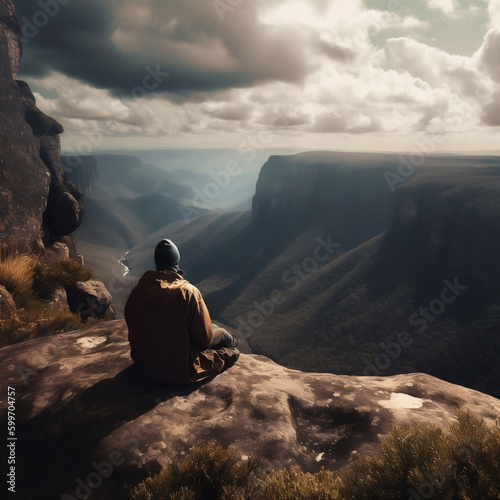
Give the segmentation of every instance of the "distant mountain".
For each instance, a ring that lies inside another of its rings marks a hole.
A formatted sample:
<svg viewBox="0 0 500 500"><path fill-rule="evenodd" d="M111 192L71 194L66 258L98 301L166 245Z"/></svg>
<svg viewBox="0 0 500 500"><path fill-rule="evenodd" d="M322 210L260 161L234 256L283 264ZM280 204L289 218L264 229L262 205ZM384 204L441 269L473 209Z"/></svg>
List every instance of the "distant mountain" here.
<svg viewBox="0 0 500 500"><path fill-rule="evenodd" d="M417 168L401 155L327 153L327 152L271 157L261 170L254 199L251 223L231 228L206 216L193 220L190 230L177 223L161 230L180 243L186 275L203 290L212 315L239 329L246 336L254 352L266 354L282 364L299 369L358 374L387 374L422 371L499 396L500 392L500 274L498 259L500 247L500 161L498 157L425 156ZM130 251L133 273L141 274L155 241L151 239ZM250 214L224 217L242 223ZM196 232L202 230L211 237L205 241Z"/></svg>

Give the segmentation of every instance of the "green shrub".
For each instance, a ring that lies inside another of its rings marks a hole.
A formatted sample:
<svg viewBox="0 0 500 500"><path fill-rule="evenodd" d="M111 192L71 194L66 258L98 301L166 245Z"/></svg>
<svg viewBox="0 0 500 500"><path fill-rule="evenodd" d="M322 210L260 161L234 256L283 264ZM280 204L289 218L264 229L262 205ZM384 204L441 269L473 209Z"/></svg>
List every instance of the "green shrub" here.
<svg viewBox="0 0 500 500"><path fill-rule="evenodd" d="M193 447L189 454L175 461L167 468L163 470L157 475L148 479L135 488L131 496L132 500L163 500L167 499L186 500L233 500L242 498L258 465L256 461L251 458L244 460L233 450L224 448L212 441L210 442L202 442Z"/></svg>
<svg viewBox="0 0 500 500"><path fill-rule="evenodd" d="M38 295L43 297L52 292L57 286L61 286L67 288L79 281L86 281L92 278L92 269L82 266L77 260L71 259L64 259L60 261L52 264L46 264L38 261L34 268L34 279L33 288Z"/></svg>
<svg viewBox="0 0 500 500"><path fill-rule="evenodd" d="M413 425L409 428L395 427L383 442L379 452L372 456L362 457L350 467L343 471L343 483L340 491L341 497L347 500L389 500L433 498L435 500L484 500L500 498L500 424L490 429L480 420L465 412L460 412L457 421L445 435L441 429L431 425Z"/></svg>
<svg viewBox="0 0 500 500"><path fill-rule="evenodd" d="M316 474L306 473L292 468L271 472L267 477L257 483L250 495L250 498L257 500L340 500L338 494L341 481L334 472L323 469Z"/></svg>

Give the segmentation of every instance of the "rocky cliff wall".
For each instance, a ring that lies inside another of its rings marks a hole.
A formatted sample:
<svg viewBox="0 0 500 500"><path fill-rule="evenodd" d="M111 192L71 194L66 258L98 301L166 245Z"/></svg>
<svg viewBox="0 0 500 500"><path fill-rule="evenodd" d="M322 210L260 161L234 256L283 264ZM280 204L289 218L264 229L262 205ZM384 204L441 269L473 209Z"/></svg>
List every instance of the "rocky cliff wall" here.
<svg viewBox="0 0 500 500"><path fill-rule="evenodd" d="M36 106L35 99L27 84L16 80L21 54L21 29L11 0L0 0L0 218L0 241L6 241L22 250L35 250L43 252L43 248L60 238L73 232L80 224L84 209L81 191L73 184L66 181L60 160L60 142L59 135L64 130L60 124L40 111Z"/></svg>
<svg viewBox="0 0 500 500"><path fill-rule="evenodd" d="M287 156L272 156L262 168L253 201L253 220L256 225L277 230L287 225L311 226L320 222L346 250L386 230L384 252L393 257L411 254L429 270L447 274L460 272L480 281L483 285L497 290L500 286L500 264L498 260L500 244L500 161L498 157L476 157L428 156L420 167L408 170L409 163L402 155L319 152Z"/></svg>
<svg viewBox="0 0 500 500"><path fill-rule="evenodd" d="M97 161L95 157L86 155L88 156L62 156L61 159L62 166L67 175L68 180L69 180L75 184L85 193L92 191L92 188L99 178L99 174Z"/></svg>
<svg viewBox="0 0 500 500"><path fill-rule="evenodd" d="M472 279L485 290L492 292L498 292L500 288L500 264L498 257L500 250L500 169L495 166L480 168L475 167L455 170L446 176L425 172L415 177L415 179L395 190L392 206L392 215L386 239L385 249L391 248L391 253L412 250L423 266L430 270L439 270L440 274L459 274L464 278Z"/></svg>
<svg viewBox="0 0 500 500"><path fill-rule="evenodd" d="M391 202L391 192L384 177L384 170L397 168L396 158L385 155L372 155L325 152L305 153L292 156L271 156L262 168L257 182L252 214L254 223L260 226L280 228L284 227L295 228L310 226L318 222L342 242L344 249L355 246L383 231L389 222Z"/></svg>

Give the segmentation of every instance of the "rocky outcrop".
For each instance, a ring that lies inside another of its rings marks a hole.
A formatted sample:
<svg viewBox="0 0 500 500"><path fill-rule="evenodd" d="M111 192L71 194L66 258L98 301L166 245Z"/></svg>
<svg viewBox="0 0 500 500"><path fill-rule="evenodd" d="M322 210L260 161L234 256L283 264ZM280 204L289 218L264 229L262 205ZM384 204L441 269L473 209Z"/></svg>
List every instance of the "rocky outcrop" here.
<svg viewBox="0 0 500 500"><path fill-rule="evenodd" d="M0 0L0 124L0 178L2 186L2 195L0 199L0 238L22 250L38 250L43 252L43 246L71 233L80 225L83 212L83 202L81 191L73 184L65 180L60 160L60 142L59 135L63 130L60 124L40 111L36 106L35 99L27 84L16 80L21 53L21 32L18 20L11 0Z"/></svg>
<svg viewBox="0 0 500 500"><path fill-rule="evenodd" d="M392 425L414 422L430 422L445 427L454 420L458 409L467 408L490 423L500 415L500 400L475 391L450 384L424 374L409 374L390 377L362 377L309 373L286 369L261 356L243 354L233 367L206 383L190 388L160 387L146 385L137 379L130 360L126 326L122 320L100 324L82 331L38 339L0 349L0 376L2 393L7 395L7 387L14 387L16 403L16 485L19 498L83 498L93 494L97 498L127 498L127 491L149 474L158 471L201 439L214 439L224 445L231 445L242 455L260 456L268 464L281 467L296 464L309 471L317 471L321 466L338 469L377 447ZM6 428L6 405L1 408L2 425Z"/></svg>
<svg viewBox="0 0 500 500"><path fill-rule="evenodd" d="M26 82L16 80L21 54L21 28L11 0L0 0L0 182L1 186L0 201L0 249L4 244L11 250L17 250L42 256L46 253L46 262L52 264L62 259L78 257L73 238L73 233L81 223L84 212L83 194L80 188L68 179L61 162L60 135L64 128L56 121L37 108L35 98ZM108 309L110 296L103 286L92 282L94 291L99 288L99 300L95 299L95 295L85 295L83 310L98 316ZM54 307L68 309L64 290L58 290L48 302ZM4 301L3 310L8 304Z"/></svg>
<svg viewBox="0 0 500 500"><path fill-rule="evenodd" d="M70 312L70 308L68 303L67 292L63 287L59 286L52 291L47 299L44 299L44 301L51 310L57 310L61 311Z"/></svg>
<svg viewBox="0 0 500 500"><path fill-rule="evenodd" d="M84 321L94 318L103 318L112 303L112 297L102 282L91 280L86 281L81 281L70 287L66 290L68 302L71 311L80 315Z"/></svg>

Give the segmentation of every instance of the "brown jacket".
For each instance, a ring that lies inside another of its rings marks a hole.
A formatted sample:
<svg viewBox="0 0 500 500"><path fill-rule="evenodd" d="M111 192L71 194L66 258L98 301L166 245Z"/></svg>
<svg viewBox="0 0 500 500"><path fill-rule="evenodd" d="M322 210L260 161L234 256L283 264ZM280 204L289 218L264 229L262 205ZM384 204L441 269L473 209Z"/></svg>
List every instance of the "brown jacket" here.
<svg viewBox="0 0 500 500"><path fill-rule="evenodd" d="M175 272L163 271L148 271L142 277L131 293L125 307L125 318L128 325L132 359L144 377L154 383L169 384L188 384L200 381L212 376L234 363L236 359L234 350L225 348L211 349L212 335L212 324L209 312L199 290Z"/></svg>

